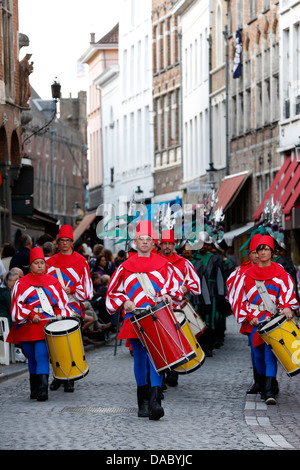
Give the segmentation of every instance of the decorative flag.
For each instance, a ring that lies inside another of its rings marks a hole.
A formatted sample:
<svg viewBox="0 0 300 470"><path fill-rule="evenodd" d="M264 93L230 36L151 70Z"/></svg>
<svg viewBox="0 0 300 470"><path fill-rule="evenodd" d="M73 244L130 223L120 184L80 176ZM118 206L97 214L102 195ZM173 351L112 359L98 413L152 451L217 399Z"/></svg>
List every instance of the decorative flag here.
<svg viewBox="0 0 300 470"><path fill-rule="evenodd" d="M233 74L233 78L235 79L240 77L241 75L241 70L242 66L241 61L242 47L241 34L240 29L238 29L235 34L235 54L234 59Z"/></svg>

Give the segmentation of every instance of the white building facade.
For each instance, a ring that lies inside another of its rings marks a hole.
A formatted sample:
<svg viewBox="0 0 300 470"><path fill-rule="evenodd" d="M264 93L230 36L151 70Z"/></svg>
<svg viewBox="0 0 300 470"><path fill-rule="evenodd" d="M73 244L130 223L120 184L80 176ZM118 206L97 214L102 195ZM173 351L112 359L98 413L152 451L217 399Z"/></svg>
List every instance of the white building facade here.
<svg viewBox="0 0 300 470"><path fill-rule="evenodd" d="M138 2L131 0L123 0L119 24L119 66L107 69L93 82L101 88L102 151L103 157L103 201L101 229L112 230L116 227L115 219L106 225L107 221L119 216L124 217L128 215L129 207L134 198L138 203L138 193L145 203L149 204L153 195L153 129L152 118L153 114L152 93L152 51L151 0L145 0ZM117 239L106 236L103 239L105 247L115 252L125 247L125 242L119 243Z"/></svg>
<svg viewBox="0 0 300 470"><path fill-rule="evenodd" d="M300 139L300 45L300 2L293 0L280 0L280 6L279 35L282 39L280 43L280 75L282 79L280 82L281 111L280 128L280 151L294 150L295 145Z"/></svg>
<svg viewBox="0 0 300 470"><path fill-rule="evenodd" d="M139 186L143 192L144 200L149 201L153 194L153 125L152 74L152 46L151 0L136 1L132 0L123 0L123 10L120 16L119 45L120 81L121 111L120 122L120 156L119 163L121 175L123 195L131 198Z"/></svg>

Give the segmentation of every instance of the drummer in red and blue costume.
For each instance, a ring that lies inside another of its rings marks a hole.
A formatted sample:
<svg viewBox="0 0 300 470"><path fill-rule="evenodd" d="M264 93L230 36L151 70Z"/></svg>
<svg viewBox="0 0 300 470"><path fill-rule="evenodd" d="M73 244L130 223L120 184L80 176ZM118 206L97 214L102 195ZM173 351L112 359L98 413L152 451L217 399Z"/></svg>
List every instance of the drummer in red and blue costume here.
<svg viewBox="0 0 300 470"><path fill-rule="evenodd" d="M93 285L89 265L85 257L75 251L73 245L74 238L72 225L62 225L58 235L58 253L50 257L47 261L48 269L48 273L58 279L63 289L69 297L69 307L73 316L82 319L85 317L85 309L84 302L92 299L93 293ZM74 392L74 381L69 382L64 382L64 390L67 392ZM50 390L57 390L61 383L55 378L50 386Z"/></svg>
<svg viewBox="0 0 300 470"><path fill-rule="evenodd" d="M85 311L84 302L90 300L93 295L93 285L91 277L89 265L85 257L75 251L73 247L73 241L74 239L72 226L68 225L62 225L58 235L58 253L52 256L47 260L48 270L48 274L58 278L63 288L69 296L69 304L74 316L78 316L84 319Z"/></svg>
<svg viewBox="0 0 300 470"><path fill-rule="evenodd" d="M277 360L271 349L258 334L257 329L260 323L268 318L272 317L271 313L267 311L260 295L255 281L263 281L265 287L272 301L280 313L285 315L288 320L292 320L292 311L298 309L299 305L296 298L293 280L283 267L277 263L271 261L274 250L274 243L273 238L267 235L260 236L256 250L258 254L258 262L245 271L241 276L237 286L238 294L237 304L238 306L238 322L242 324L244 333L249 334L253 347L255 365L259 375L264 376L264 388L262 396L267 404L276 404L276 395L278 392L276 380L277 368Z"/></svg>
<svg viewBox="0 0 300 470"><path fill-rule="evenodd" d="M184 295L201 295L201 288L200 279L191 262L182 256L178 255L175 251L175 239L173 230L166 229L161 231L160 248L159 255L165 258L170 263L171 263L178 278L180 283L181 289ZM178 382L178 373L174 370L166 372L166 383L171 386L176 386ZM181 309L184 298L180 301L175 299L173 303L173 308L177 309Z"/></svg>
<svg viewBox="0 0 300 470"><path fill-rule="evenodd" d="M260 234L253 234L250 239L249 243L248 254L248 259L235 269L228 278L226 282L228 291L228 295L227 299L231 306L232 311L238 323L239 321L239 307L238 303L239 293L237 286L239 285L240 279L243 273L252 266L258 262L258 254L256 250L258 242L262 235ZM261 392L264 385L264 380L259 375L257 371L255 366L253 348L252 343L253 342L249 341L254 380L252 386L247 390L247 394L255 394ZM245 334L244 329L245 326L242 322L240 330L240 334Z"/></svg>
<svg viewBox="0 0 300 470"><path fill-rule="evenodd" d="M135 238L137 253L132 255L120 265L111 278L106 297L106 304L107 310L111 315L123 309L124 321L117 339L130 339L134 360L134 373L137 385L138 413L138 417L149 417L149 419L158 420L165 414L161 404L161 390L163 374L158 374L149 357L145 348L135 332L129 318L137 313L136 309L144 309L148 306L154 306L163 301L171 303L174 299L181 301L182 295L178 279L175 275L172 265L164 258L160 256L153 250L154 240L157 236L150 221L141 221L137 226ZM147 375L150 367L150 399L147 381ZM140 273L145 281L141 285Z"/></svg>
<svg viewBox="0 0 300 470"><path fill-rule="evenodd" d="M7 342L18 344L22 346L24 353L28 360L28 366L30 377L31 398L40 401L48 400L49 356L45 339L44 328L48 321L54 318L65 317L70 317L71 313L68 306L68 298L57 279L52 276L45 274L46 270L46 264L44 254L41 248L37 247L30 250L30 272L25 276L16 281L12 292L11 313L13 324L7 339Z"/></svg>

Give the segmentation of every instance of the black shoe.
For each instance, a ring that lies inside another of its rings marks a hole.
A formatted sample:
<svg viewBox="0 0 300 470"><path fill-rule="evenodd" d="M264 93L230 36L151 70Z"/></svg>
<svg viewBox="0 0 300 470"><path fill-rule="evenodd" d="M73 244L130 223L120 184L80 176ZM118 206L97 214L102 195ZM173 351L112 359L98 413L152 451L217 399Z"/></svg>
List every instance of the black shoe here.
<svg viewBox="0 0 300 470"><path fill-rule="evenodd" d="M68 381L64 383L64 392L68 392L70 393L74 392L74 381Z"/></svg>
<svg viewBox="0 0 300 470"><path fill-rule="evenodd" d="M148 384L143 386L138 386L137 389L138 411L138 417L149 417L149 388Z"/></svg>
<svg viewBox="0 0 300 470"><path fill-rule="evenodd" d="M161 405L161 387L156 386L151 388L150 393L150 397L149 406L150 410L149 417L150 420L158 420L162 417L164 416L164 410L162 406Z"/></svg>
<svg viewBox="0 0 300 470"><path fill-rule="evenodd" d="M213 357L213 354L212 349L207 348L204 352L205 352L205 356L208 357Z"/></svg>
<svg viewBox="0 0 300 470"><path fill-rule="evenodd" d="M37 380L37 401L44 401L48 400L48 375L46 374L37 374L36 378Z"/></svg>
<svg viewBox="0 0 300 470"><path fill-rule="evenodd" d="M255 394L263 392L265 383L265 375L262 375L258 374L256 370L253 370L254 380L254 381L250 389L247 390L247 394Z"/></svg>
<svg viewBox="0 0 300 470"><path fill-rule="evenodd" d="M264 394L263 395L265 402L268 405L274 405L276 404L276 400L275 395L273 391L275 378L273 377L266 377L265 382Z"/></svg>
<svg viewBox="0 0 300 470"><path fill-rule="evenodd" d="M61 383L58 379L54 378L51 384L50 385L50 390L55 391L60 387Z"/></svg>
<svg viewBox="0 0 300 470"><path fill-rule="evenodd" d="M165 380L166 384L172 387L174 387L178 385L178 372L171 370L166 372Z"/></svg>

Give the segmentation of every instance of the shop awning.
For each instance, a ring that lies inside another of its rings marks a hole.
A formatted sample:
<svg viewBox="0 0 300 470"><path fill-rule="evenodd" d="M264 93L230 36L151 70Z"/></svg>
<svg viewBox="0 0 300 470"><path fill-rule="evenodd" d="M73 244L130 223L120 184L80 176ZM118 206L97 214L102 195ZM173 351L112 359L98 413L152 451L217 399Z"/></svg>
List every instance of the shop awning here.
<svg viewBox="0 0 300 470"><path fill-rule="evenodd" d="M82 220L76 228L73 233L74 237L74 242L79 239L82 234L89 228L91 224L95 219L97 214L96 213L92 213L90 214L86 214L83 218Z"/></svg>
<svg viewBox="0 0 300 470"><path fill-rule="evenodd" d="M226 242L229 246L231 246L233 241L236 237L241 236L248 233L252 233L251 232L254 228L254 224L253 222L238 228L225 233L224 236L224 238Z"/></svg>
<svg viewBox="0 0 300 470"><path fill-rule="evenodd" d="M271 185L254 215L252 220L259 220L259 219L267 201L272 197L274 204L280 203L283 214L289 214L294 206L300 194L300 164L294 159L292 161L290 156L285 159L284 163L278 172Z"/></svg>
<svg viewBox="0 0 300 470"><path fill-rule="evenodd" d="M225 177L220 186L217 195L218 201L216 205L215 209L221 208L224 213L230 206L232 204L242 188L246 180L249 175L248 171L244 172Z"/></svg>

